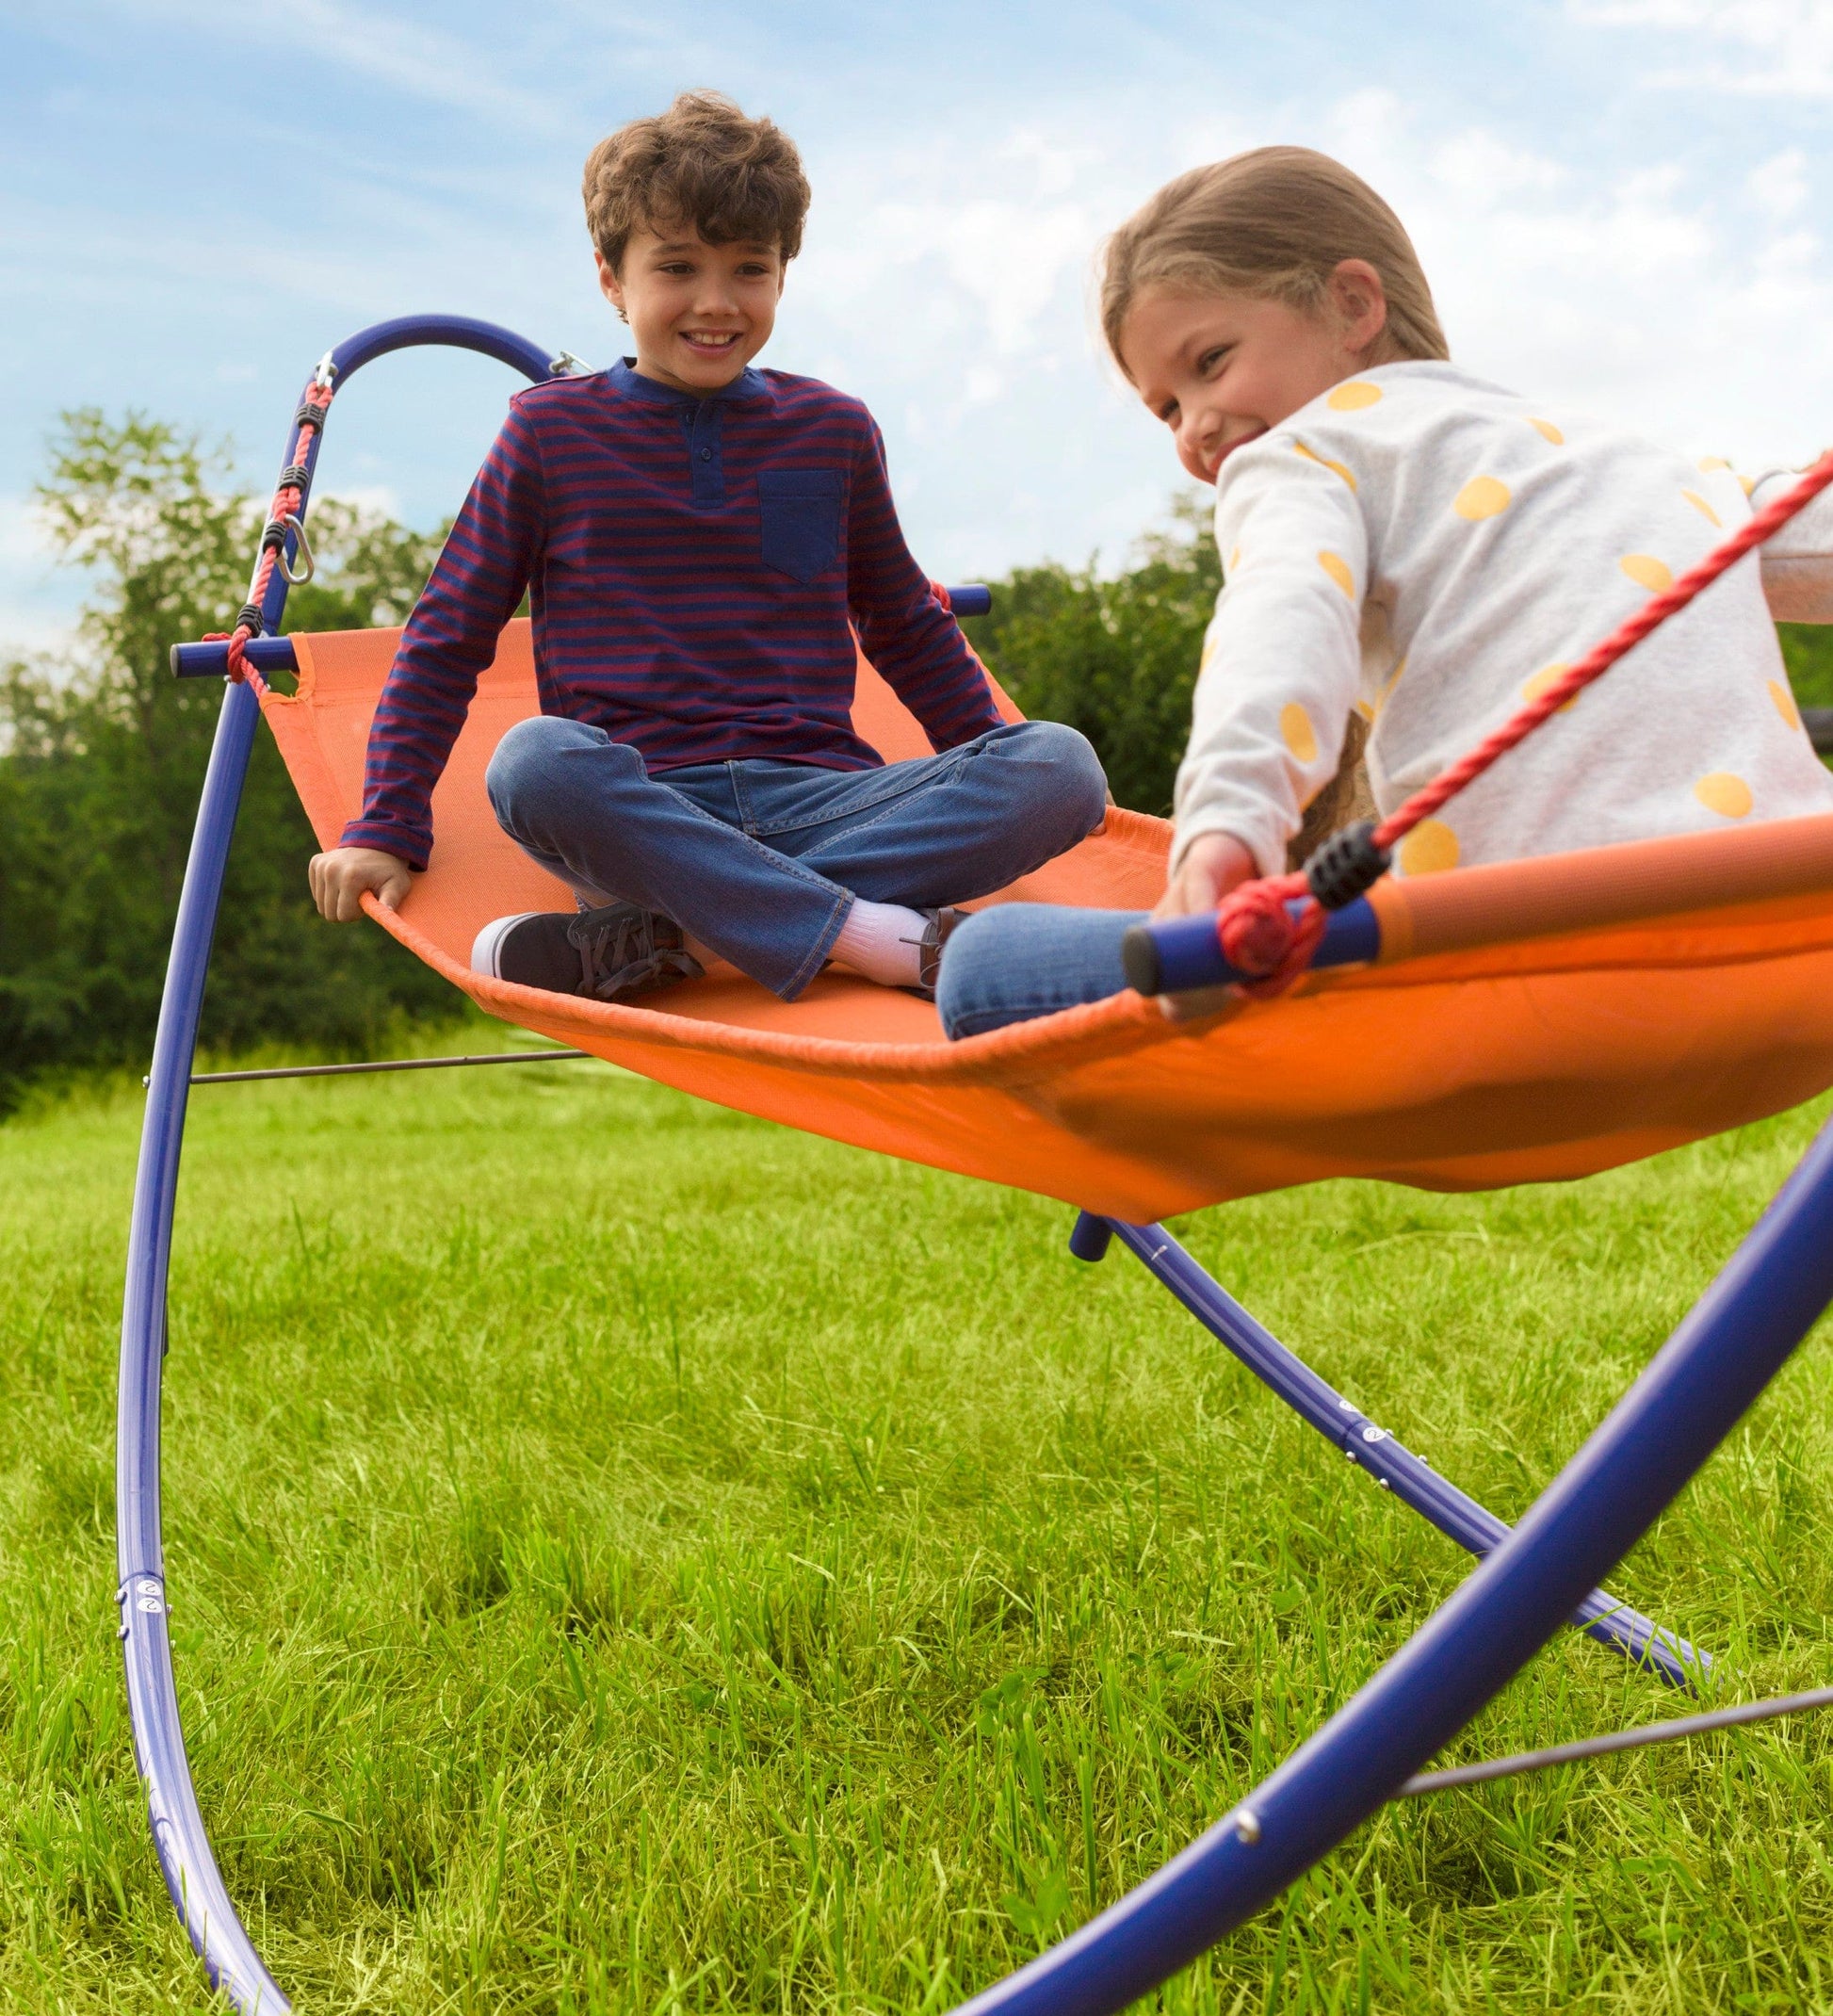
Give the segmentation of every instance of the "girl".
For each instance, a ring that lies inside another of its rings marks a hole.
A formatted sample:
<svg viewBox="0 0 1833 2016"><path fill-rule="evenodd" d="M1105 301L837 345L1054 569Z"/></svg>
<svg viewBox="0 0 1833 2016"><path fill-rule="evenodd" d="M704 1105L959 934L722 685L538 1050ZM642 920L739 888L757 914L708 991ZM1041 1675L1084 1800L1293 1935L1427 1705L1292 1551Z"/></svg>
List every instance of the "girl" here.
<svg viewBox="0 0 1833 2016"><path fill-rule="evenodd" d="M1352 723L1367 723L1367 773L1377 808L1387 814L1750 516L1747 488L1718 460L1695 464L1606 426L1527 402L1452 366L1413 245L1394 213L1351 171L1307 149L1266 148L1186 173L1161 189L1107 245L1101 288L1102 328L1112 355L1149 410L1171 429L1185 470L1217 489L1215 530L1225 579L1204 645L1190 745L1177 777L1164 917L1209 909L1244 879L1281 872L1308 805L1335 782ZM1683 611L1403 843L1396 867L1404 874L1833 809L1833 781L1813 754L1792 703L1771 617L1833 621L1833 500L1826 495ZM1014 904L977 914L949 941L937 999L949 1034L960 1037L1122 991L1119 941L1136 915Z"/></svg>

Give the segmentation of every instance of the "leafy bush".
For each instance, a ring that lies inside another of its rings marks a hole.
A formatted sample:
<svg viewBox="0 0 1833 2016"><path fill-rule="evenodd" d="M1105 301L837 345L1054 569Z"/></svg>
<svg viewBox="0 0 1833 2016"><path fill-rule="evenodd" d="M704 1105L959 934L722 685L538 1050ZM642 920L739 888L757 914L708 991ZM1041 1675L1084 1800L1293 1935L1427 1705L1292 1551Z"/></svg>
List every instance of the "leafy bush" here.
<svg viewBox="0 0 1833 2016"><path fill-rule="evenodd" d="M1123 805L1156 814L1169 813L1176 768L1188 736L1192 691L1203 639L1223 578L1209 526L1193 501L1177 500L1169 525L1144 539L1137 565L1111 579L1052 562L1018 570L995 588L993 612L963 625L986 664L1030 717L1058 720L1080 730L1101 755L1115 799Z"/></svg>

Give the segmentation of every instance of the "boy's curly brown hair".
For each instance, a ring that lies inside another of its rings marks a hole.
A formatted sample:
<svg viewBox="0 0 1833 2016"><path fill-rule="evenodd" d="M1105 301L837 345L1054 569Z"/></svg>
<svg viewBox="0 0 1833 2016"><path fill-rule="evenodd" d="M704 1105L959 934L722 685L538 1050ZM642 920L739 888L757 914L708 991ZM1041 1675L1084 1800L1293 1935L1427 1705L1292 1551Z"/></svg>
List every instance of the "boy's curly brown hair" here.
<svg viewBox="0 0 1833 2016"><path fill-rule="evenodd" d="M690 225L707 243L774 242L786 263L798 253L811 193L796 145L770 119L749 119L732 100L711 89L682 92L664 114L631 122L594 147L584 168L583 193L588 228L598 251L613 272L619 271L632 231Z"/></svg>

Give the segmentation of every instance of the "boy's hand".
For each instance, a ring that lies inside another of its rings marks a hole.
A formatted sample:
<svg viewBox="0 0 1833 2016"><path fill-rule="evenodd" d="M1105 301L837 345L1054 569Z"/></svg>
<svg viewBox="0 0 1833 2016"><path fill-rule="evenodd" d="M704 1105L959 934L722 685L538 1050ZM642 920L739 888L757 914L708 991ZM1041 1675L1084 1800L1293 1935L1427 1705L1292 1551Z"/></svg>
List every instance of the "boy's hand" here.
<svg viewBox="0 0 1833 2016"><path fill-rule="evenodd" d="M1212 833L1200 836L1192 843L1177 872L1152 913L1154 919L1174 918L1215 909L1225 895L1256 874L1255 861L1244 845L1229 834Z"/></svg>
<svg viewBox="0 0 1833 2016"><path fill-rule="evenodd" d="M320 913L328 921L352 921L362 914L361 897L372 891L385 909L397 910L412 886L412 872L405 860L383 851L360 847L339 847L315 856L309 866L310 890Z"/></svg>

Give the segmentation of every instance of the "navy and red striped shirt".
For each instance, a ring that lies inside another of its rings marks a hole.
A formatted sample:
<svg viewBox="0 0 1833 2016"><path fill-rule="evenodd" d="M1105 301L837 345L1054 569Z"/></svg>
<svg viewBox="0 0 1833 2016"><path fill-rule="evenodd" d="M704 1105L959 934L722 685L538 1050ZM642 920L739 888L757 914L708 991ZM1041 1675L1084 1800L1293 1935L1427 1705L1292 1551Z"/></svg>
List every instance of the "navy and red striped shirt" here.
<svg viewBox="0 0 1833 2016"><path fill-rule="evenodd" d="M862 403L815 380L749 368L724 389L700 399L638 374L626 361L604 372L547 382L518 394L402 636L370 732L362 816L345 827L342 843L381 849L424 868L431 846L430 796L500 632L528 591L541 710L591 723L640 751L651 772L736 758L792 760L835 769L876 768L882 758L851 729L857 640L940 751L1000 725L980 667L905 545L889 490L881 434Z"/></svg>

